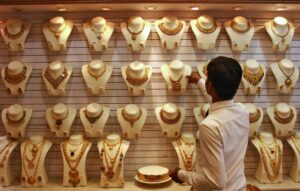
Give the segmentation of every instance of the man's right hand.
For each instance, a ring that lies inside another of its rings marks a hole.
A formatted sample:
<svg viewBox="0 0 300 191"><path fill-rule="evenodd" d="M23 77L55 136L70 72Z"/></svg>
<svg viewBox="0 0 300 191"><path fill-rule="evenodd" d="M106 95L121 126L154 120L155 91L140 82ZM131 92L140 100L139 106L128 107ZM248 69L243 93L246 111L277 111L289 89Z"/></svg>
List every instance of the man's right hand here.
<svg viewBox="0 0 300 191"><path fill-rule="evenodd" d="M190 76L186 77L188 78L188 82L190 83L194 83L197 84L200 78L201 78L199 73L197 72L199 71L193 71Z"/></svg>

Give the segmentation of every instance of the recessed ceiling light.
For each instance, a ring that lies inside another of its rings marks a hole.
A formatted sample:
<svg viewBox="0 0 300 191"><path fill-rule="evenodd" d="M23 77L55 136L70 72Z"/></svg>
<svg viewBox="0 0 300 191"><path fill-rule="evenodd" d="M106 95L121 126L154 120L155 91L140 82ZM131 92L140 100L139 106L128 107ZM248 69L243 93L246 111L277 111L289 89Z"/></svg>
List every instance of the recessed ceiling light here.
<svg viewBox="0 0 300 191"><path fill-rule="evenodd" d="M289 7L285 6L280 6L276 7L276 10L279 11L283 11L287 9Z"/></svg>
<svg viewBox="0 0 300 191"><path fill-rule="evenodd" d="M112 9L109 7L102 7L101 9L104 11L110 11Z"/></svg>
<svg viewBox="0 0 300 191"><path fill-rule="evenodd" d="M197 11L201 9L200 8L199 6L190 6L189 9L193 11Z"/></svg>
<svg viewBox="0 0 300 191"><path fill-rule="evenodd" d="M58 8L57 11L59 12L63 12L67 10L66 8Z"/></svg>
<svg viewBox="0 0 300 191"><path fill-rule="evenodd" d="M158 7L152 6L148 6L144 7L146 10L154 10Z"/></svg>
<svg viewBox="0 0 300 191"><path fill-rule="evenodd" d="M243 10L243 7L239 6L236 6L232 8L234 11L238 11Z"/></svg>

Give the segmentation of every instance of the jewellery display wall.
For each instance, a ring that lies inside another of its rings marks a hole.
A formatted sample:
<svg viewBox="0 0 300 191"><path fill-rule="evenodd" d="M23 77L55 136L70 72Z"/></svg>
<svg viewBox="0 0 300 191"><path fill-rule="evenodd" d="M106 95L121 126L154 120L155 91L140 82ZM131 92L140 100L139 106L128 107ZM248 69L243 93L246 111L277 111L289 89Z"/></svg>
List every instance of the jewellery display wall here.
<svg viewBox="0 0 300 191"><path fill-rule="evenodd" d="M37 134L39 134L54 143L45 160L45 167L49 176L49 180L46 186L51 186L54 180L61 189L63 174L63 160L59 144L68 138L54 137L47 127L47 120L44 112L58 103L64 103L67 107L73 106L78 112L75 116L69 134L85 132L84 125L80 118L80 108L84 108L91 103L98 103L103 107L110 108L110 113L102 133L94 138L87 137L86 140L93 143L87 156L85 167L88 179L87 186L94 185L99 187L100 171L100 161L97 143L104 140L106 136L113 133L122 134L122 130L117 118L117 110L129 104L135 104L139 107L147 109L147 118L143 126L139 139L131 141L123 166L125 182L124 190L132 188L129 182L133 181L138 169L144 166L153 165L159 165L172 169L179 166L178 156L172 145L173 139L168 139L162 131L156 118L155 111L156 107L162 106L166 103L173 103L180 107L185 108L185 116L181 126L181 133L193 133L197 131L197 119L192 112L194 108L207 103L196 85L188 85L185 91L178 94L173 91L167 91L166 83L159 67L177 59L190 66L195 71L200 64L204 64L217 55L232 57L243 63L249 59L253 59L266 68L266 77L263 83L260 96L249 95L245 96L243 92L243 86L238 90L236 100L245 103L252 103L263 109L263 121L258 131L274 132L274 128L267 114L267 108L281 101L299 110L298 102L299 98L299 79L290 94L282 95L276 91L276 80L270 67L286 57L293 62L295 66L299 66L297 43L299 39L299 31L296 31L290 49L284 55L274 52L272 42L262 24L279 15L274 13L260 14L240 14L235 12L229 13L206 13L222 24L214 49L205 51L198 50L195 36L190 26L190 21L202 15L198 12L176 12L177 19L186 21L186 28L181 39L181 44L176 51L169 52L164 50L161 46L160 38L153 23L172 12L149 13L141 12L125 13L116 11L103 14L98 12L90 13L68 13L56 14L42 13L28 14L18 13L17 16L25 20L32 20L32 32L30 32L26 41L26 47L23 53L4 53L0 58L0 69L4 68L10 61L17 60L25 64L30 64L33 68L24 95L12 96L8 93L2 80L0 84L0 95L1 111L13 104L20 104L24 107L33 109L32 116L26 128L25 139ZM230 41L222 23L238 15L243 15L256 26L263 28L255 33L247 52L232 53ZM44 22L57 15L62 15L65 20L73 20L74 28L68 39L65 52L54 53L47 51L47 45L43 35L42 27ZM90 51L83 28L84 23L99 15L116 26L108 44L108 48L100 54L94 55ZM137 54L128 51L127 43L120 29L120 24L135 15L141 16L145 21L151 21L152 27L144 50ZM131 97L121 72L122 67L136 60L152 67L152 75L147 87L146 96ZM91 95L88 91L82 73L82 66L97 59L101 60L106 64L113 67L112 74L107 83L105 93L100 96ZM49 95L42 77L42 70L55 60L59 61L73 68L64 96L54 97ZM249 143L245 163L245 172L247 176L253 177L256 171L259 160L259 154L254 146ZM294 154L293 150L283 139L282 173L284 177L288 175L292 165ZM7 189L20 186L22 168L20 151L16 148L12 154L11 167L16 176L16 182ZM296 25L299 15L283 14L288 20ZM4 124L1 119L0 126L0 136L6 135ZM299 114L293 130L299 131ZM0 41L0 46L6 51L5 41ZM3 18L8 18L6 14L1 14Z"/></svg>

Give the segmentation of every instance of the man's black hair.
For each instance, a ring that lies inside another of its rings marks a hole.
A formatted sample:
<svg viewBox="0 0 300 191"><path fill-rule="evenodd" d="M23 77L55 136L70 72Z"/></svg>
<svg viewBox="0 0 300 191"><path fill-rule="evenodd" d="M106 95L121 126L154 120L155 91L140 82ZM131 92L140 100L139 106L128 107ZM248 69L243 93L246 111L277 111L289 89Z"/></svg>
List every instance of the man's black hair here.
<svg viewBox="0 0 300 191"><path fill-rule="evenodd" d="M207 70L207 80L209 80L214 88L217 94L221 99L226 100L232 99L236 93L236 92L239 87L240 82L242 77L242 69L238 61L232 58L225 57L221 56L215 58L208 63Z"/></svg>

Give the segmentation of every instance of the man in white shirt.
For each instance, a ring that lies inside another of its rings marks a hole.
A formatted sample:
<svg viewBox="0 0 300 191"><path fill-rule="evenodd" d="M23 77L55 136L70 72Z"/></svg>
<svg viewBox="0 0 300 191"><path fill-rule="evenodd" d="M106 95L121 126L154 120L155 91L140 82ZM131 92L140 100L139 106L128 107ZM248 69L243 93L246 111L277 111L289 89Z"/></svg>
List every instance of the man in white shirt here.
<svg viewBox="0 0 300 191"><path fill-rule="evenodd" d="M244 159L248 142L249 120L249 114L242 104L238 103L234 103L233 99L239 86L242 75L242 70L240 65L235 59L224 57L217 57L209 62L207 66L207 79L205 83L205 88L201 87L201 81L198 73L193 72L190 78L190 82L194 83L198 83L205 96L210 95L212 103L207 116L201 123L197 133L198 141L196 149L197 153L197 158L195 166L195 173L180 169L175 169L170 175L174 181L180 183L184 182L192 186L192 191L213 191L217 190L228 191L242 191L246 190L246 180L244 172Z"/></svg>

